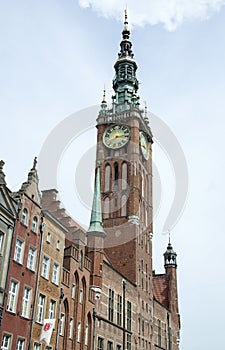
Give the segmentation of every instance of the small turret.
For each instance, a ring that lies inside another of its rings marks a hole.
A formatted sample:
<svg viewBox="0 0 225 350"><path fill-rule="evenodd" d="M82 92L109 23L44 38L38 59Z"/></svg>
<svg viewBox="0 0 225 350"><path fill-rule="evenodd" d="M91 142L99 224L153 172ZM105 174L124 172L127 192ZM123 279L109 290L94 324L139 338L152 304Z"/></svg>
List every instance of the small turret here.
<svg viewBox="0 0 225 350"><path fill-rule="evenodd" d="M164 254L164 264L165 268L170 267L175 267L176 269L177 265L177 256L176 252L174 252L173 248L170 242L170 238L169 241L166 252Z"/></svg>

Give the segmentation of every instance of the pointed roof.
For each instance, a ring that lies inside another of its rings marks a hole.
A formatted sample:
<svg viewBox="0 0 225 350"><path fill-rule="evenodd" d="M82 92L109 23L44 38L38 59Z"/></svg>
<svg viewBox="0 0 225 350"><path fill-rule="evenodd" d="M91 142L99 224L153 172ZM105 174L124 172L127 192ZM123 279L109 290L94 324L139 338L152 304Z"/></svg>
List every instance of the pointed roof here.
<svg viewBox="0 0 225 350"><path fill-rule="evenodd" d="M127 9L125 9L125 14L124 27L122 33L122 40L120 44L121 49L118 55L120 59L121 58L124 57L133 59L134 55L132 51L132 44L130 40L129 39L130 35L130 31L128 27L128 22Z"/></svg>
<svg viewBox="0 0 225 350"><path fill-rule="evenodd" d="M87 230L87 235L89 235L93 234L99 236L99 235L105 237L106 235L103 228L102 219L101 197L100 182L100 167L98 166L96 173L95 181L95 185L93 201L91 217L90 224L88 231Z"/></svg>

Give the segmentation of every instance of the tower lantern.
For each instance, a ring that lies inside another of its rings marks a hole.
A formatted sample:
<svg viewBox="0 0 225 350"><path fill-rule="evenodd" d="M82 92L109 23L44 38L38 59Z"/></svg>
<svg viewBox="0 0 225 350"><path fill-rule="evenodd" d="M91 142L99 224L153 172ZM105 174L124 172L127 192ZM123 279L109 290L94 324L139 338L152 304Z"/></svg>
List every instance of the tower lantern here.
<svg viewBox="0 0 225 350"><path fill-rule="evenodd" d="M176 269L177 265L177 255L175 251L174 251L172 246L170 242L170 239L169 241L166 252L164 254L164 264L165 268L170 267L175 267Z"/></svg>

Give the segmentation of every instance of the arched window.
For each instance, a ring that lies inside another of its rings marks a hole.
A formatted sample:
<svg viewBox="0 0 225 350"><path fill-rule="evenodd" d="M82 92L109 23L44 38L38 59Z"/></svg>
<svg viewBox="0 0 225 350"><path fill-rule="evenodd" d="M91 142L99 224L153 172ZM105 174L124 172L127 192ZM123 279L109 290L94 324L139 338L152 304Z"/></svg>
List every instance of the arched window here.
<svg viewBox="0 0 225 350"><path fill-rule="evenodd" d="M81 322L78 322L77 331L77 342L80 343L81 341Z"/></svg>
<svg viewBox="0 0 225 350"><path fill-rule="evenodd" d="M122 195L121 200L121 216L126 216L127 214L127 197L126 195Z"/></svg>
<svg viewBox="0 0 225 350"><path fill-rule="evenodd" d="M21 220L22 224L26 225L27 227L28 219L28 211L25 207L22 212L22 219Z"/></svg>
<svg viewBox="0 0 225 350"><path fill-rule="evenodd" d="M122 189L126 189L127 187L127 163L123 163L122 166Z"/></svg>
<svg viewBox="0 0 225 350"><path fill-rule="evenodd" d="M104 218L109 218L109 213L110 205L109 207L110 202L109 204L109 199L107 196L104 200Z"/></svg>
<svg viewBox="0 0 225 350"><path fill-rule="evenodd" d="M34 216L32 222L32 231L36 233L37 231L37 224L38 220L36 216Z"/></svg>
<svg viewBox="0 0 225 350"><path fill-rule="evenodd" d="M109 164L107 164L105 168L105 191L109 191L110 189L110 175L111 169Z"/></svg>
<svg viewBox="0 0 225 350"><path fill-rule="evenodd" d="M114 182L116 186L118 183L119 174L119 170L118 163L115 163L114 166Z"/></svg>

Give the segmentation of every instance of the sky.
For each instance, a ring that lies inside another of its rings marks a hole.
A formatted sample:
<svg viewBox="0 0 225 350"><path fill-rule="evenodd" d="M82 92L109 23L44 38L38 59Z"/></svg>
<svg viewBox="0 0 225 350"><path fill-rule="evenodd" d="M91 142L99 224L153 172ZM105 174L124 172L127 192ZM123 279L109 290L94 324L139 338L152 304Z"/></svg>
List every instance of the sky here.
<svg viewBox="0 0 225 350"><path fill-rule="evenodd" d="M70 136L63 145L57 170L57 183L63 203L71 214L84 225L88 225L90 213L80 210L83 205L82 200L71 198L74 193L76 171L89 151L93 154L95 134L93 126L97 116L97 106L102 98L102 89L106 85L106 95L108 102L112 93L111 81L114 75L113 66L117 57L121 35L123 10L126 2L132 31L131 38L138 67L137 75L140 82L139 94L143 105L145 100L149 111L163 120L174 135L183 151L188 168L188 196L183 214L171 231L171 241L178 255L178 271L180 310L182 323L181 350L199 350L224 349L223 328L225 307L223 302L225 283L222 271L225 241L224 230L224 197L225 159L224 155L225 107L225 1L215 0L167 0L154 1L84 0L6 1L0 0L0 93L1 157L6 163L4 169L8 186L13 190L17 190L26 178L35 156L41 154L54 133L53 143L49 142L52 158L64 135L64 127L67 131L71 114L77 116L78 124L82 124L83 109L93 121L92 127L86 129L77 137ZM162 190L161 205L155 217L154 234L154 267L158 273L163 271L163 256L168 240L163 230L176 187L173 167L168 152L155 141L154 146L154 163L159 171ZM93 182L93 165L88 174L83 174L89 181L86 187L91 190ZM40 179L40 187L45 189L44 178ZM47 186L55 186L50 179Z"/></svg>

